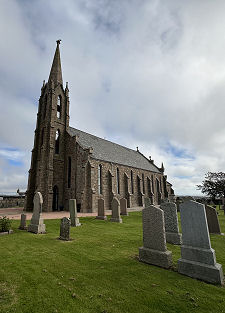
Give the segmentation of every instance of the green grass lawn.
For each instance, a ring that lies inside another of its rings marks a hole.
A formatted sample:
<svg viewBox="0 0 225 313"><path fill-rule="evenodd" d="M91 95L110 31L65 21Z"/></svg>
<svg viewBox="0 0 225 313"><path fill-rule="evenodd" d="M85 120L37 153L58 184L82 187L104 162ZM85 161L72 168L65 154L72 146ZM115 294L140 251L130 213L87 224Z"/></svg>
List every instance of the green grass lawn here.
<svg viewBox="0 0 225 313"><path fill-rule="evenodd" d="M47 235L37 235L18 230L19 221L13 221L12 227L15 234L0 237L0 312L39 313L70 312L83 313L90 312L119 313L130 312L134 313L155 312L213 312L225 312L225 287L215 286L181 275L177 273L177 261L180 256L180 247L168 244L168 249L173 252L173 270L167 270L138 262L138 247L142 246L142 229L141 212L135 212L123 218L123 224L100 221L93 218L81 218L82 227L71 228L72 241L66 242L58 240L60 220L45 220ZM217 262L222 264L225 273L225 236L211 235L212 246L216 251ZM222 211L219 212L221 231L225 233L225 218Z"/></svg>

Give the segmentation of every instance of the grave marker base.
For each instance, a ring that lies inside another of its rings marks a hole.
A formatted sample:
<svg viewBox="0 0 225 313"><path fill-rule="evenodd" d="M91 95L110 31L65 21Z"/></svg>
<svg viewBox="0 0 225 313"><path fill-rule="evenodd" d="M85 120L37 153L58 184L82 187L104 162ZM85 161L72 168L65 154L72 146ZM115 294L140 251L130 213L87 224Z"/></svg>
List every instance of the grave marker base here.
<svg viewBox="0 0 225 313"><path fill-rule="evenodd" d="M96 219L103 220L107 220L107 216L96 216Z"/></svg>
<svg viewBox="0 0 225 313"><path fill-rule="evenodd" d="M120 218L112 218L111 217L110 222L113 222L122 223L122 219Z"/></svg>
<svg viewBox="0 0 225 313"><path fill-rule="evenodd" d="M45 234L46 232L45 224L40 224L38 225L34 224L30 224L28 227L28 232L31 232L37 234Z"/></svg>
<svg viewBox="0 0 225 313"><path fill-rule="evenodd" d="M195 278L211 283L223 285L223 273L221 264L216 263L215 265L210 265L198 262L191 261L183 259L179 259L178 262L178 272L182 274L190 277Z"/></svg>
<svg viewBox="0 0 225 313"><path fill-rule="evenodd" d="M140 247L142 248L139 248L139 260L142 262L154 265L165 268L168 268L172 266L172 252L167 250L166 252L150 249L144 247Z"/></svg>

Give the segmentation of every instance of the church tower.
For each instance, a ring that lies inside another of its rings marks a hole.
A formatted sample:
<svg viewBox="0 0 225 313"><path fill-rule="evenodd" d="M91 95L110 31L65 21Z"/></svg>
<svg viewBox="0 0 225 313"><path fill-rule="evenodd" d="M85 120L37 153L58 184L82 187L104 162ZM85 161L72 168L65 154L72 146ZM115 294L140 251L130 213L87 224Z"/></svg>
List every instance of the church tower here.
<svg viewBox="0 0 225 313"><path fill-rule="evenodd" d="M58 210L63 202L65 161L65 153L66 133L69 127L69 91L67 82L64 90L63 84L59 45L61 40L57 40L57 45L48 81L47 83L43 82L39 102L33 150L32 149L31 166L29 173L28 186L26 196L25 210L33 210L33 202L34 192L39 191L43 196L43 205L44 211Z"/></svg>

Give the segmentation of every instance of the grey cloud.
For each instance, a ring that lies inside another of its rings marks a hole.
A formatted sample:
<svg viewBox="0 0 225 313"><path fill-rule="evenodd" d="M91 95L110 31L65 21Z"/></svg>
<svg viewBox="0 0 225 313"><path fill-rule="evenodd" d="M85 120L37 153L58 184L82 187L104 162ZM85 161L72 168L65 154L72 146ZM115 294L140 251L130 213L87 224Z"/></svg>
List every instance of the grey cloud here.
<svg viewBox="0 0 225 313"><path fill-rule="evenodd" d="M47 79L55 47L55 39L62 39L61 51L64 81L69 81L71 110L71 126L90 132L133 148L139 146L144 153L153 157L159 166L163 160L169 179L178 193L196 193L195 185L200 182L208 170L223 170L225 163L220 156L225 154L223 117L225 112L224 100L225 68L223 60L225 43L223 36L224 22L223 14L225 5L222 1L151 1L71 1L21 1L0 2L0 29L1 39L4 43L0 52L1 63L0 70L0 97L5 100L0 102L1 113L0 120L0 148L5 145L19 149L25 153L27 159L23 168L13 168L16 180L25 188L30 160L38 101L42 80ZM186 158L181 159L165 150L165 146L168 142L189 152L195 156L193 160ZM9 164L2 162L0 167L5 173L6 177L0 188L0 192L6 185L8 190L15 187L7 173L11 170Z"/></svg>

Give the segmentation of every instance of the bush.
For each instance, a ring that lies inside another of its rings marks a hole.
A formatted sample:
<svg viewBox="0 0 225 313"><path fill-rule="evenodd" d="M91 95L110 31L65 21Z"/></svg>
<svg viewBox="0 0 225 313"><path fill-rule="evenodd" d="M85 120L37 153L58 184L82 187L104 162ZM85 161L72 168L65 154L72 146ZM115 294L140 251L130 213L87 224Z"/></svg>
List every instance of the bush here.
<svg viewBox="0 0 225 313"><path fill-rule="evenodd" d="M11 220L5 216L2 218L0 218L0 232L9 232L11 225Z"/></svg>

